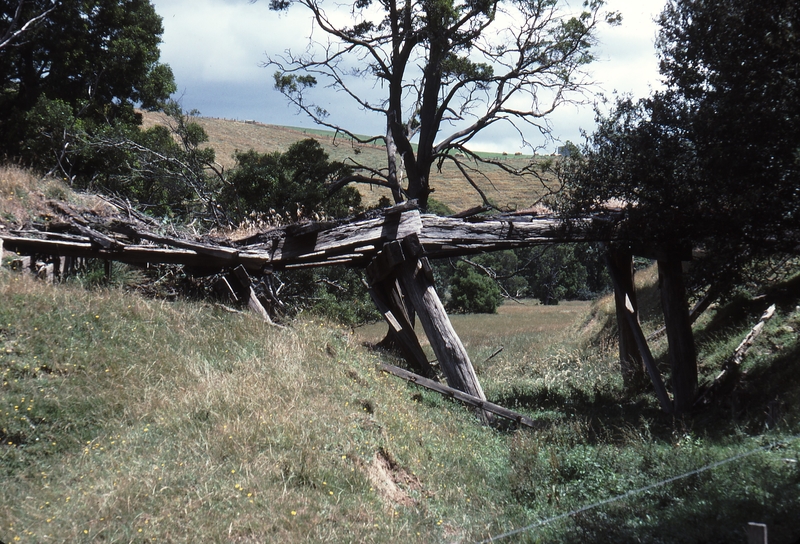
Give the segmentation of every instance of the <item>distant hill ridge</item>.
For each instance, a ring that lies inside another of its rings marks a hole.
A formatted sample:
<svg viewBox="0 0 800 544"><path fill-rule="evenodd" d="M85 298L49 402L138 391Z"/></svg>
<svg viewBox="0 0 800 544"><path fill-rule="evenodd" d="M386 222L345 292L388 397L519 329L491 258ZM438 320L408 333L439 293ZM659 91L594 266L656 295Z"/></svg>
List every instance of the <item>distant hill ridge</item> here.
<svg viewBox="0 0 800 544"><path fill-rule="evenodd" d="M343 135L337 135L332 131L271 125L249 120L244 121L205 117L197 117L196 121L202 126L209 136L209 146L215 148L217 161L227 169L235 167L234 152L251 150L263 153L285 151L295 142L307 138L317 139L333 160L346 161L351 160L378 169L386 164L385 148L379 145L355 143ZM545 192L540 181L530 178L522 179L509 174L499 168L482 166L479 173L473 176L491 202L502 208L522 209L531 207ZM480 196L467 182L452 164L445 163L440 171L434 170L431 176L431 184L434 190L432 197L457 211L468 209L483 204ZM511 167L520 168L539 158L521 155L486 154L500 158ZM374 203L382 196L390 197L389 192L382 188L360 185L358 187L367 203ZM143 112L143 128L167 123L163 113Z"/></svg>

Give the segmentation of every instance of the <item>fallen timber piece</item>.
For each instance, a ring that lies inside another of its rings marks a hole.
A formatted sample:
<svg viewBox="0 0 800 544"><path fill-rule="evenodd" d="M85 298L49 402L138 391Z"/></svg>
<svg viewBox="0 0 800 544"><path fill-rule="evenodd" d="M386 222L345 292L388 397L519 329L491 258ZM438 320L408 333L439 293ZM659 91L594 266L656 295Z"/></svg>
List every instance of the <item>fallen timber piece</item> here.
<svg viewBox="0 0 800 544"><path fill-rule="evenodd" d="M740 366L746 354L762 331L767 321L773 317L777 306L773 303L762 315L759 321L740 344L734 352L734 354L731 359L731 363L737 366Z"/></svg>
<svg viewBox="0 0 800 544"><path fill-rule="evenodd" d="M542 424L535 421L528 417L478 397L473 396L435 381L431 380L395 366L384 363L380 367L382 371L386 372L431 390L436 391L446 396L454 398L466 404L511 420L531 428L543 428Z"/></svg>
<svg viewBox="0 0 800 544"><path fill-rule="evenodd" d="M762 315L758 323L752 328L733 353L724 363L721 371L703 394L698 397L694 404L700 404L709 394L721 387L723 382L730 376L738 371L745 356L763 330L767 321L773 317L777 306L773 303Z"/></svg>

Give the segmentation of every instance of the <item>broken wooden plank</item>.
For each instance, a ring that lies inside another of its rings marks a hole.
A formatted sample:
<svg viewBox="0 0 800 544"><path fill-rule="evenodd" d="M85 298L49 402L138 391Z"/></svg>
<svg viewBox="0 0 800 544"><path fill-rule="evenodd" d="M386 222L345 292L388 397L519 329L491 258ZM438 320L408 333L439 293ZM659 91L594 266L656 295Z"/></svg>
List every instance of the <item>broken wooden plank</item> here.
<svg viewBox="0 0 800 544"><path fill-rule="evenodd" d="M105 249L110 249L115 247L122 246L118 241L103 234L89 227L77 223L73 223L73 228L77 230L86 237L93 243Z"/></svg>
<svg viewBox="0 0 800 544"><path fill-rule="evenodd" d="M488 401L483 398L476 397L413 373L395 366L384 363L380 366L382 371L389 373L406 380L431 390L436 391L446 396L454 398L464 403L484 411L490 412L531 428L542 428L543 424L539 423L524 415L513 411Z"/></svg>

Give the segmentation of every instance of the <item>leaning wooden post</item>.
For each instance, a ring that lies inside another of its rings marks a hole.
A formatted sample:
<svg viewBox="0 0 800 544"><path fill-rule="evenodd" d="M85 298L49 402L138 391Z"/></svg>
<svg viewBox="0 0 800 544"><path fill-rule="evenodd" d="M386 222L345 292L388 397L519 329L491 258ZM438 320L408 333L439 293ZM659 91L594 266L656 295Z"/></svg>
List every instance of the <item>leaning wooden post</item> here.
<svg viewBox="0 0 800 544"><path fill-rule="evenodd" d="M658 260L659 283L667 336L668 340L669 358L671 368L674 404L674 412L678 414L690 410L694 403L698 382L696 353L683 280L681 260L673 256Z"/></svg>
<svg viewBox="0 0 800 544"><path fill-rule="evenodd" d="M663 411L670 414L673 408L664 384L638 320L634 316L634 309L629 296L622 288L621 274L608 254L606 254L606 263L611 277L615 292L620 294L624 301L623 317L633 334L635 342L654 387L656 395Z"/></svg>
<svg viewBox="0 0 800 544"><path fill-rule="evenodd" d="M435 373L426 356L415 334L413 325L410 321L402 302L397 301L395 295L395 281L393 277L386 281L374 281L374 283L367 282L368 291L374 303L390 327L388 334L393 337L406 360L414 372L426 378L435 379ZM368 278L370 276L368 267Z"/></svg>
<svg viewBox="0 0 800 544"><path fill-rule="evenodd" d="M620 369L625 387L629 389L639 386L645 379L642 355L637 345L634 331L624 313L628 312L633 314L633 319L638 322L638 307L634 282L633 256L629 251L621 249L609 249L609 258L618 272L619 289L614 289L616 314L618 328Z"/></svg>
<svg viewBox="0 0 800 544"><path fill-rule="evenodd" d="M416 235L405 237L402 244L405 258L398 275L399 282L415 310L450 386L482 400L486 399L467 352L452 325L435 289L431 268L426 258L422 256L423 249ZM487 412L480 410L480 416L485 421L490 421L491 417Z"/></svg>

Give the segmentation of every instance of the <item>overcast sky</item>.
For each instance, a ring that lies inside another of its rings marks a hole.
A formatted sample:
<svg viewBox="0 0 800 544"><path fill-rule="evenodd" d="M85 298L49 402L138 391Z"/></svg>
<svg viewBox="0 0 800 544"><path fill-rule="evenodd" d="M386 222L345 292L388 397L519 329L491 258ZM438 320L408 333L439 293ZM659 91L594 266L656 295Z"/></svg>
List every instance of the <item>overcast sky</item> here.
<svg viewBox="0 0 800 544"><path fill-rule="evenodd" d="M314 126L308 118L298 114L272 86L273 68L261 67L267 54L276 55L288 48L299 51L305 47L312 26L304 9L293 9L281 14L269 11L267 0L251 3L247 0L152 0L157 12L162 16L164 28L161 59L172 67L178 87L178 95L185 110L198 109L204 116L257 121L270 124L306 127ZM591 67L599 91L610 95L615 91L643 97L659 84L654 44L657 28L653 20L663 7L665 0L608 0L608 9L622 12L624 22L618 27L602 29L597 53L600 60ZM591 132L594 125L592 107L565 106L550 117L555 135L563 141L580 142L580 128ZM331 93L327 103L321 104L330 111L346 112L346 126L361 134L381 133L386 121L351 108L341 95ZM487 134L472 146L479 150L517 152L520 148L518 138L508 132Z"/></svg>

